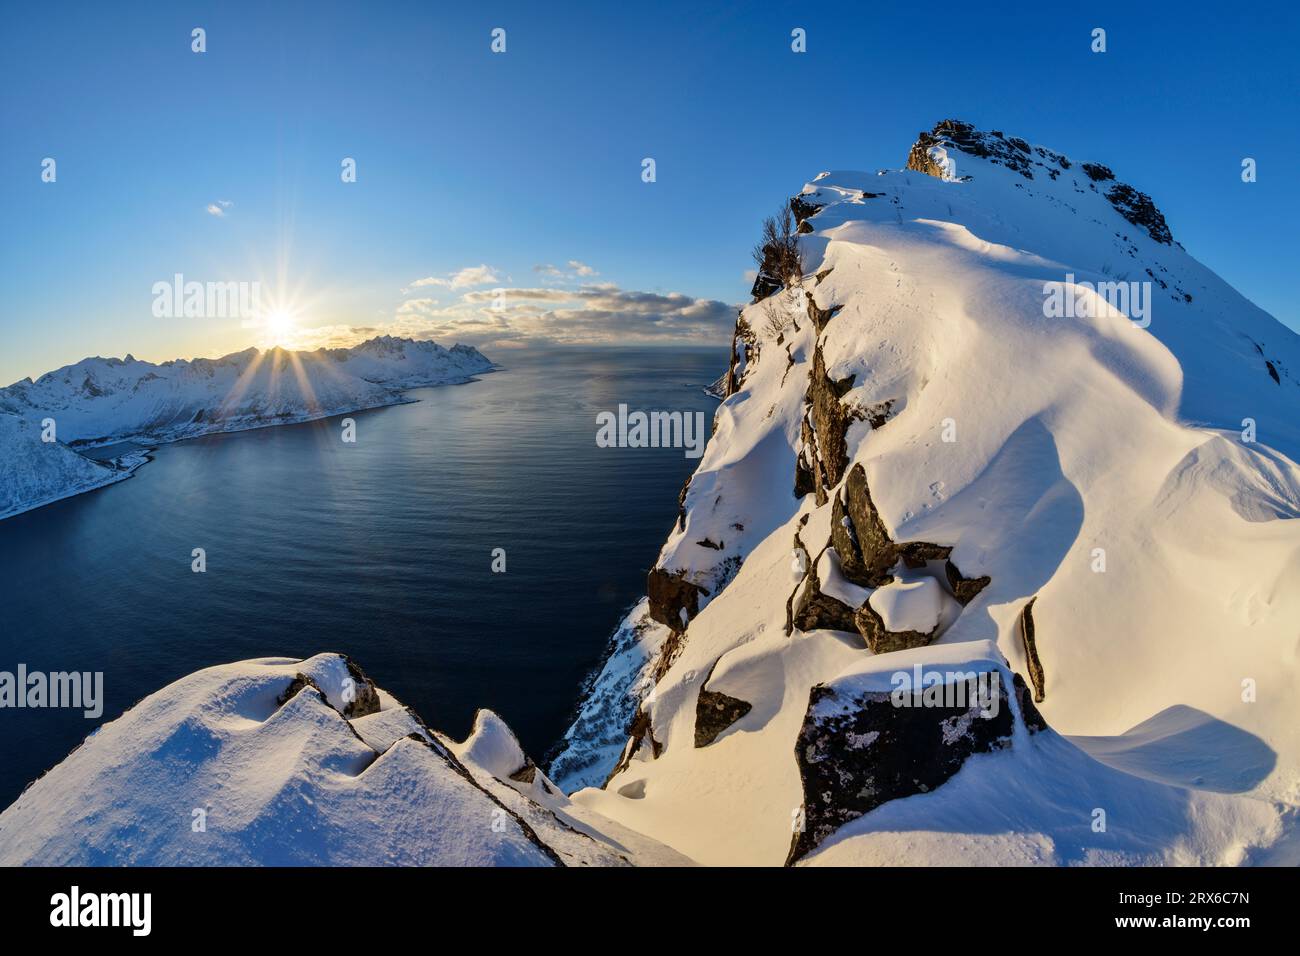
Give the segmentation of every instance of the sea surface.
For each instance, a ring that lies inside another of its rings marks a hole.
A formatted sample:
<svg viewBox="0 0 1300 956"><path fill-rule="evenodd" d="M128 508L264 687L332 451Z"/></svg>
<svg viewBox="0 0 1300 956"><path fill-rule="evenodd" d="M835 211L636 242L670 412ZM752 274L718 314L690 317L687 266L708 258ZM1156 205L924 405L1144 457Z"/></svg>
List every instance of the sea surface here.
<svg viewBox="0 0 1300 956"><path fill-rule="evenodd" d="M466 385L411 390L412 403L306 423L165 444L128 480L0 522L0 671L103 671L104 715L95 721L69 710L0 709L0 808L102 724L161 687L204 666L257 657L307 657L326 650L348 653L380 685L414 708L432 726L461 739L479 706L494 709L513 727L528 753L540 761L566 727L584 678L598 663L623 610L643 594L645 577L676 516L678 491L698 463L678 449L599 448L595 441L597 412L629 409L703 411L709 427L717 404L703 389L725 369L726 350L592 349L490 354L503 368ZM356 420L356 443L342 442L341 418ZM206 573L190 569L195 547L206 552ZM491 570L495 548L505 549L506 573Z"/></svg>

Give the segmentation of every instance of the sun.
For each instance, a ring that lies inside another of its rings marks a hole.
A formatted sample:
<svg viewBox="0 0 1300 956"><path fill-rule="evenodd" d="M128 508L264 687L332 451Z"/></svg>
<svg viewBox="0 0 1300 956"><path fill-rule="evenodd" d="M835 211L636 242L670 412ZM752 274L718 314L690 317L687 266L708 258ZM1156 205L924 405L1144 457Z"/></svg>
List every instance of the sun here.
<svg viewBox="0 0 1300 956"><path fill-rule="evenodd" d="M264 323L264 336L268 346L275 346L288 347L292 342L296 328L296 317L292 312L286 309L275 309L267 314Z"/></svg>

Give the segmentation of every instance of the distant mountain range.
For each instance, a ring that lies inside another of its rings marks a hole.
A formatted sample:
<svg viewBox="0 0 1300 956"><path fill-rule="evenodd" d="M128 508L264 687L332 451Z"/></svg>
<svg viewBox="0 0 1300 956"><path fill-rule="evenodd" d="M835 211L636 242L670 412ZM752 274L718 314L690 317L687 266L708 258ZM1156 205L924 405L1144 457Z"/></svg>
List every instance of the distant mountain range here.
<svg viewBox="0 0 1300 956"><path fill-rule="evenodd" d="M0 485L0 518L122 479L141 459L114 462L92 461L77 451L120 442L154 444L203 435L303 421L400 402L404 389L464 382L494 367L477 349L459 344L449 349L432 342L382 336L349 348L300 351L250 349L215 359L175 360L158 364L127 358L89 358L46 374L34 381L26 379L0 390L0 458L7 464Z"/></svg>

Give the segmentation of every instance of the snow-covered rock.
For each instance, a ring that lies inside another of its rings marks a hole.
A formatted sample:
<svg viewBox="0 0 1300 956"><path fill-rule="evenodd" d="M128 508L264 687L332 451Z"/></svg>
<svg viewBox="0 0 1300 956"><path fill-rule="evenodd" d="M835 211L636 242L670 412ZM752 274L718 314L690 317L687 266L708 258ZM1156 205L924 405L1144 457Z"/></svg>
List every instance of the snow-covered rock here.
<svg viewBox="0 0 1300 956"><path fill-rule="evenodd" d="M91 358L0 390L0 458L7 463L0 481L0 518L125 477L131 467L110 468L75 456L76 450L127 441L149 445L207 434L304 421L403 401L403 389L465 382L494 367L478 350L459 344L448 350L435 343L383 336L349 348L303 352L250 349L218 359L177 360L155 364L133 358ZM31 434L51 420L57 442L34 444Z"/></svg>
<svg viewBox="0 0 1300 956"><path fill-rule="evenodd" d="M651 572L677 582L657 617L645 601L628 615L619 634L633 634L646 618L687 617L668 637L615 649L551 769L580 804L707 863L1234 863L1300 861L1300 733L1295 625L1300 614L1300 339L1186 253L1153 201L1102 166L948 120L920 136L905 171L821 173L793 201L805 278L742 310L714 435L682 498L679 519ZM979 658L978 672L998 671L1015 722L978 737L957 711L895 713L845 687L867 671L885 678L935 659L960 672ZM570 774L569 756L603 715L630 714L631 738L607 783L596 764ZM871 733L918 741L884 754L867 745ZM802 314L780 330L767 319L796 299ZM819 709L833 700L845 709L834 727ZM848 807L846 793L886 796Z"/></svg>
<svg viewBox="0 0 1300 956"><path fill-rule="evenodd" d="M937 627L946 603L946 595L935 578L919 578L909 582L900 581L892 582L873 591L868 599L872 607L880 616L886 628L891 631L909 630L928 633Z"/></svg>
<svg viewBox="0 0 1300 956"><path fill-rule="evenodd" d="M6 462L0 484L0 517L35 507L77 493L94 489L128 476L129 472L90 460L62 444L43 441L40 419L34 422L12 414L0 413L0 453Z"/></svg>
<svg viewBox="0 0 1300 956"><path fill-rule="evenodd" d="M554 785L498 779L492 771L524 759L512 734L495 715L481 715L471 739L459 746L428 730L413 712L373 685L355 664L339 654L322 654L308 660L264 659L204 669L146 698L117 719L97 729L75 752L33 784L0 817L0 865L626 865L633 863L687 864L687 859L589 812L573 808Z"/></svg>

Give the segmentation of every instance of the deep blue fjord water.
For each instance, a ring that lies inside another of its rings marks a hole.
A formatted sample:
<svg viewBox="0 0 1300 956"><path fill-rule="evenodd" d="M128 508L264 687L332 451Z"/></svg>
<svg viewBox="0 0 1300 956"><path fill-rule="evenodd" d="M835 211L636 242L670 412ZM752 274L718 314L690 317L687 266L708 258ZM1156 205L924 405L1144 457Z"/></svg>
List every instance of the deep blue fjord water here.
<svg viewBox="0 0 1300 956"><path fill-rule="evenodd" d="M697 463L677 449L603 449L595 446L596 412L629 408L702 410L709 425L717 403L701 390L725 368L725 350L601 349L492 354L505 368L471 384L411 391L418 403L356 413L357 443L342 443L338 418L166 444L131 479L0 522L0 670L104 671L105 713L96 722L75 711L0 709L0 807L7 806L29 781L60 760L98 724L116 717L140 698L201 667L242 659L339 651L350 654L375 681L415 708L432 726L461 738L481 705L502 713L533 757L541 758L565 728L584 677L598 662L621 612L643 593L644 578L675 518L677 492ZM207 573L191 572L191 550L206 548ZM491 573L491 550L507 551L507 573Z"/></svg>

